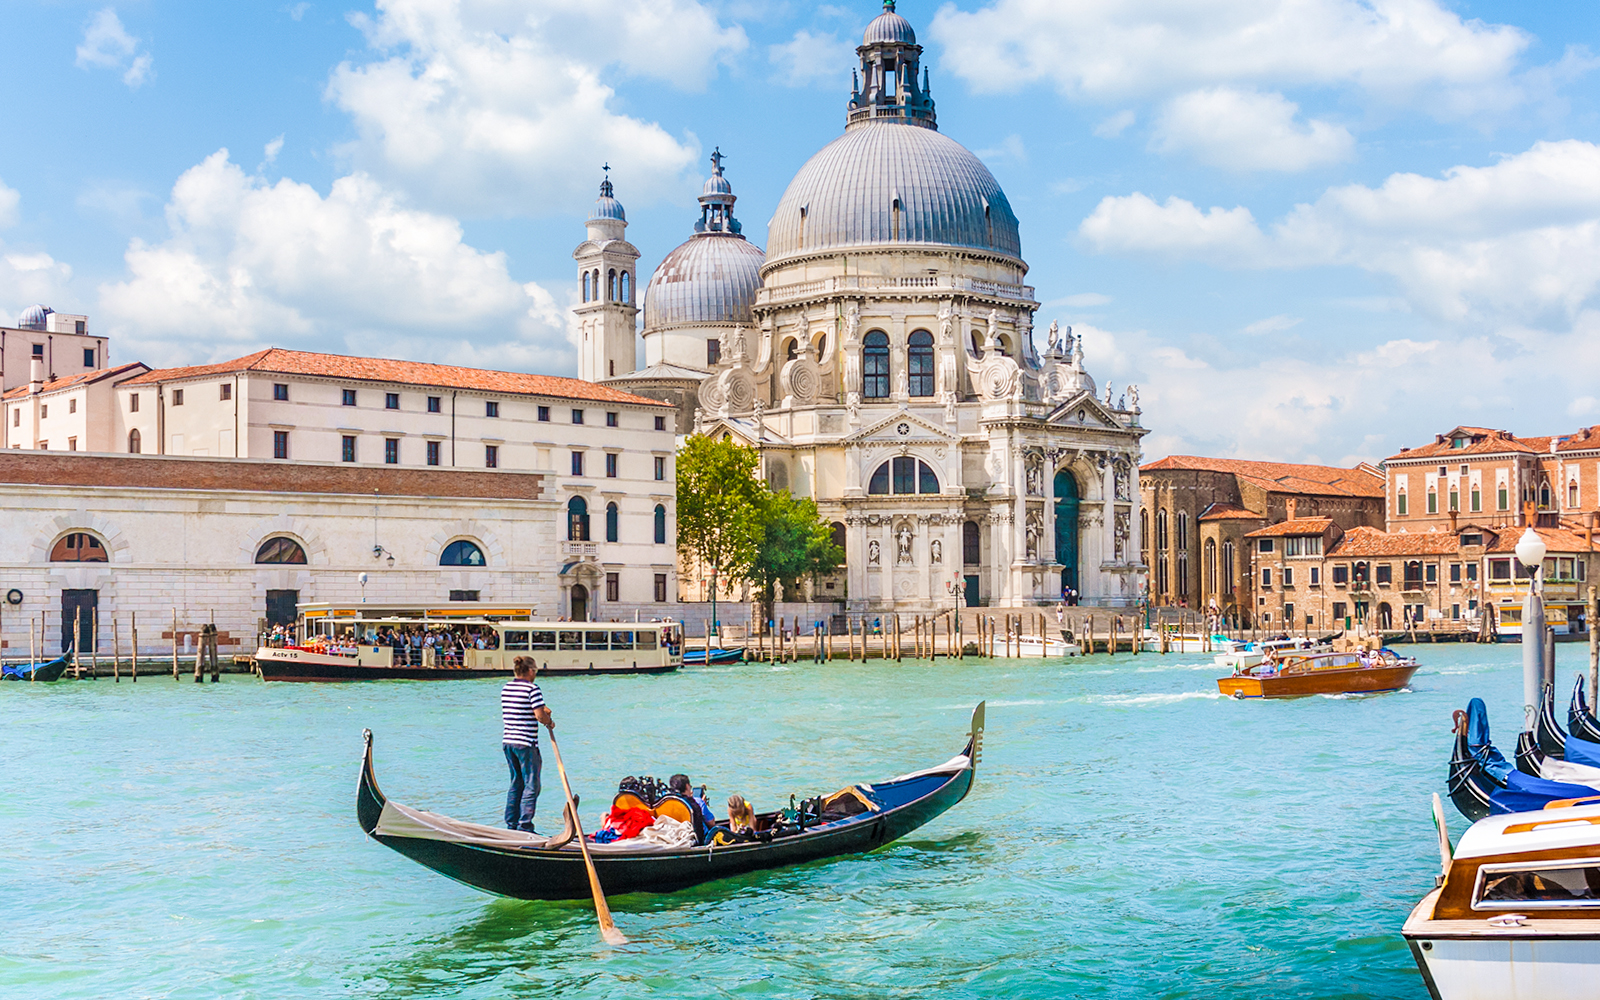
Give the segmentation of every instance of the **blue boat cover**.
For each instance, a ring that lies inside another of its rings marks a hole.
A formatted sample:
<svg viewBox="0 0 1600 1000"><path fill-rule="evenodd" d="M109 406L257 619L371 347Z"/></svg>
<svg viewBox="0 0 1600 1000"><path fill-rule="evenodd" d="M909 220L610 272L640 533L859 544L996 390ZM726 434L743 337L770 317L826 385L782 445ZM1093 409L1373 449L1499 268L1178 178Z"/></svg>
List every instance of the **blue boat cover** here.
<svg viewBox="0 0 1600 1000"><path fill-rule="evenodd" d="M1507 788L1495 791L1490 795L1491 812L1497 814L1539 811L1545 808L1550 802L1578 799L1600 800L1600 790L1584 785L1553 781L1535 777L1514 770L1507 776Z"/></svg>
<svg viewBox="0 0 1600 1000"><path fill-rule="evenodd" d="M1600 767L1600 743L1590 741L1568 734L1564 743L1565 759L1570 762L1595 767Z"/></svg>
<svg viewBox="0 0 1600 1000"><path fill-rule="evenodd" d="M1467 708L1467 738L1469 751L1491 777L1503 786L1515 769L1492 744L1486 706L1482 699L1475 697L1469 701Z"/></svg>

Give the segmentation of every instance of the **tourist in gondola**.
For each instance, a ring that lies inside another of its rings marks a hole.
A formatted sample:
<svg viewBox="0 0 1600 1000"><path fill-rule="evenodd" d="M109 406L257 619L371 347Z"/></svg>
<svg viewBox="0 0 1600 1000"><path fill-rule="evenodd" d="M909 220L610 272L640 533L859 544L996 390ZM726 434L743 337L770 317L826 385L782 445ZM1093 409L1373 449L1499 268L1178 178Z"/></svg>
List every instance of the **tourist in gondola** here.
<svg viewBox="0 0 1600 1000"><path fill-rule="evenodd" d="M536 683L537 663L530 657L516 657L513 664L514 678L502 687L503 747L510 772L510 786L507 796L504 819L507 829L535 832L534 820L540 788L541 760L538 741L538 724L542 723L553 733L553 718Z"/></svg>
<svg viewBox="0 0 1600 1000"><path fill-rule="evenodd" d="M669 786L671 790L689 800L699 808L705 824L708 828L716 823L715 817L712 809L704 796L696 794L687 776L683 774L675 774L669 778Z"/></svg>

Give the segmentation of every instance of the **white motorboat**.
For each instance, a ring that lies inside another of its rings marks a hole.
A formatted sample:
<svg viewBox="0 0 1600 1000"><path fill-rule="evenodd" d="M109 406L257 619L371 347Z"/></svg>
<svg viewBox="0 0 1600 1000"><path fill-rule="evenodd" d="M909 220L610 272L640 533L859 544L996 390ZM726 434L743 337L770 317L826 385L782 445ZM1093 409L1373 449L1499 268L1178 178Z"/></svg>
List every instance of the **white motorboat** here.
<svg viewBox="0 0 1600 1000"><path fill-rule="evenodd" d="M1255 642L1228 640L1214 659L1217 666L1236 671L1260 665L1269 655L1277 657L1287 653L1312 654L1333 652L1332 641L1320 641L1302 637Z"/></svg>
<svg viewBox="0 0 1600 1000"><path fill-rule="evenodd" d="M1081 645L1056 638L1047 637L1043 639L1035 635L1018 636L1014 634L1011 638L1016 651L1015 656L1021 658L1048 658L1077 656L1082 655Z"/></svg>
<svg viewBox="0 0 1600 1000"><path fill-rule="evenodd" d="M1600 805L1552 806L1541 811L1494 815L1474 823L1451 852L1437 795L1434 805L1443 869L1438 886L1415 907L1402 930L1431 995L1437 1000L1592 1000L1600 991Z"/></svg>

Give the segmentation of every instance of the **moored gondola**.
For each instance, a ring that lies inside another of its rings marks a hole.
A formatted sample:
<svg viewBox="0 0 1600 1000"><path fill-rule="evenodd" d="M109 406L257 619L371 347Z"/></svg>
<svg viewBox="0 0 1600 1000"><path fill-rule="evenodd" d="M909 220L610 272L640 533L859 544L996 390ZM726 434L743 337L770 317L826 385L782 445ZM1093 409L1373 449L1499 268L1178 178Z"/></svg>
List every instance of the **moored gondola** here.
<svg viewBox="0 0 1600 1000"><path fill-rule="evenodd" d="M1489 815L1494 810L1490 796L1506 787L1506 777L1513 769L1491 742L1486 707L1480 698L1472 698L1465 711L1457 710L1454 715L1454 746L1448 774L1447 791L1454 805L1466 817L1475 821Z"/></svg>
<svg viewBox="0 0 1600 1000"><path fill-rule="evenodd" d="M851 794L862 802L865 810L835 819L819 808L809 815L802 804L794 825L768 830L770 837L724 843L722 836L700 846L675 848L653 846L638 839L588 846L604 892L611 895L635 892L667 892L730 876L872 850L901 838L947 811L969 793L981 755L985 705L980 703L973 713L967 743L961 753L944 764L879 783L852 786ZM376 841L443 875L492 894L523 899L573 899L590 897L590 888L582 856L572 840L572 822L560 836L546 837L458 821L388 800L378 788L373 765L372 734L367 730L357 798L357 817L363 830ZM770 824L776 814L760 817Z"/></svg>
<svg viewBox="0 0 1600 1000"><path fill-rule="evenodd" d="M11 681L53 682L59 680L70 666L72 653L66 652L53 661L41 663L15 664L7 665L0 669L0 679Z"/></svg>
<svg viewBox="0 0 1600 1000"><path fill-rule="evenodd" d="M1517 767L1512 767L1490 741L1486 709L1481 699L1473 698L1465 712L1457 711L1454 717L1455 739L1447 785L1451 800L1462 814L1475 821L1493 814L1539 810L1577 802L1600 801L1600 761L1593 765L1546 757L1535 734L1524 730L1519 736ZM1589 753L1585 746L1568 743L1581 754Z"/></svg>
<svg viewBox="0 0 1600 1000"><path fill-rule="evenodd" d="M1571 735L1587 741L1600 743L1600 720L1597 720L1587 703L1585 678L1581 674L1577 676L1569 709L1568 724L1568 731Z"/></svg>

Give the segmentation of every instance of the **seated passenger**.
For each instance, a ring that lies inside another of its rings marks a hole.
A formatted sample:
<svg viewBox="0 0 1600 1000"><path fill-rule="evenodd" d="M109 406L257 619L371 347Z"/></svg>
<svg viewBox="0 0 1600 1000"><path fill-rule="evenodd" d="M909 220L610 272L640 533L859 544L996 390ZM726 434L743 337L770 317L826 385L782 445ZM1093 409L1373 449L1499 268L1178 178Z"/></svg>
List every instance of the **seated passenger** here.
<svg viewBox="0 0 1600 1000"><path fill-rule="evenodd" d="M742 796L735 794L728 799L728 824L731 831L736 834L755 834L755 820L753 809Z"/></svg>
<svg viewBox="0 0 1600 1000"><path fill-rule="evenodd" d="M671 791L680 795L694 803L701 811L705 826L709 828L716 823L714 814L706 799L701 795L696 795L687 776L683 774L675 774L670 778L668 783Z"/></svg>

